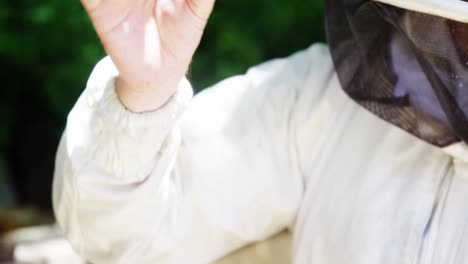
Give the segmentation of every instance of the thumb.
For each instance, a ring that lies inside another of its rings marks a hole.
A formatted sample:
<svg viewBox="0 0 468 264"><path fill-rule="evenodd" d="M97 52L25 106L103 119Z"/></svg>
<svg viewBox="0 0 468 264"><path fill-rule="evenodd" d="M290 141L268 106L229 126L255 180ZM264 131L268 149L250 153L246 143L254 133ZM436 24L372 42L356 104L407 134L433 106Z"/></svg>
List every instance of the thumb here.
<svg viewBox="0 0 468 264"><path fill-rule="evenodd" d="M204 21L208 20L209 17L213 9L214 3L215 5L215 0L185 0L192 13L199 18Z"/></svg>
<svg viewBox="0 0 468 264"><path fill-rule="evenodd" d="M91 11L95 9L101 2L101 0L81 0L82 5L84 6L87 11Z"/></svg>

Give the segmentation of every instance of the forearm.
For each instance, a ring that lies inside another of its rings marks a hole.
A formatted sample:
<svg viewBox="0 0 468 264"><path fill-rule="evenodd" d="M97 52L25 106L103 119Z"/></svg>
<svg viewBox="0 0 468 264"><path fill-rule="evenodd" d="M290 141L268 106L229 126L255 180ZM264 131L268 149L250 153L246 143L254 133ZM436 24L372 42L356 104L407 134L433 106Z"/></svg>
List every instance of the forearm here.
<svg viewBox="0 0 468 264"><path fill-rule="evenodd" d="M171 177L179 143L178 120L191 98L191 88L187 81L183 81L174 96L160 110L149 113L138 114L127 111L119 102L113 86L117 72L109 60L105 60L97 66L87 88L69 115L66 129L58 152L54 180L54 209L60 225L76 250L83 256L96 263L155 263L144 258L155 260L170 243L171 237L171 220L167 218L167 214L178 208L174 203L177 186L171 183ZM152 244L156 248L148 248Z"/></svg>

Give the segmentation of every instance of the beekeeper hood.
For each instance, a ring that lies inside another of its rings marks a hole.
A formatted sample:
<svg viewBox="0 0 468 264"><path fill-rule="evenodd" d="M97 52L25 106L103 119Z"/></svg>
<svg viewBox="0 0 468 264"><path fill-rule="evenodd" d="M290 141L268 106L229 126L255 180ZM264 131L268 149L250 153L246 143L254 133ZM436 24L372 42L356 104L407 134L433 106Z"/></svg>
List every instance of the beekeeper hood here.
<svg viewBox="0 0 468 264"><path fill-rule="evenodd" d="M438 146L445 146L461 141L468 143L468 2L461 0L325 0L325 8L328 40L337 73L343 88L355 101L380 117L426 141Z"/></svg>

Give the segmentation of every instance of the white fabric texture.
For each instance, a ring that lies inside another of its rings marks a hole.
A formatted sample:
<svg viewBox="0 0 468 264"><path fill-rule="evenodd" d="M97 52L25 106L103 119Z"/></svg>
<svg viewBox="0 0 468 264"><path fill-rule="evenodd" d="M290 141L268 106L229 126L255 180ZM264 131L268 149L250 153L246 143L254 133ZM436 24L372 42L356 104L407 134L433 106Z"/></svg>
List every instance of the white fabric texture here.
<svg viewBox="0 0 468 264"><path fill-rule="evenodd" d="M437 16L465 23L468 23L468 3L464 2L465 0L403 0L374 0L376 1L384 3L405 9Z"/></svg>
<svg viewBox="0 0 468 264"><path fill-rule="evenodd" d="M76 251L93 263L210 263L235 250L288 229L293 233L291 263L302 264L449 263L468 263L468 181L467 150L462 147L436 148L381 120L353 102L341 89L326 46L318 44L284 59L275 60L253 68L244 75L230 78L199 94L190 101L191 87L185 80L181 82L178 92L165 106L155 112L140 114L130 113L123 108L115 95L113 81L117 73L108 59L97 66L85 91L70 114L59 149L54 182L54 206L58 221Z"/></svg>

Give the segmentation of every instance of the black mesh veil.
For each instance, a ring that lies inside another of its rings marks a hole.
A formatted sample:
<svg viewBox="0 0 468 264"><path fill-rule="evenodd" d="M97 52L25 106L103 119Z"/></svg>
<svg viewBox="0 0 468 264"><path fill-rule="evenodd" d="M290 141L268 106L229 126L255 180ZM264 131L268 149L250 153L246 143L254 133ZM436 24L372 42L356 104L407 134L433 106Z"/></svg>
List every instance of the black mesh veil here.
<svg viewBox="0 0 468 264"><path fill-rule="evenodd" d="M403 129L428 142L438 146L445 146L458 141L468 142L468 25L440 17L402 9L370 0L325 0L326 21L328 40L336 70L343 89L358 103L383 119Z"/></svg>

